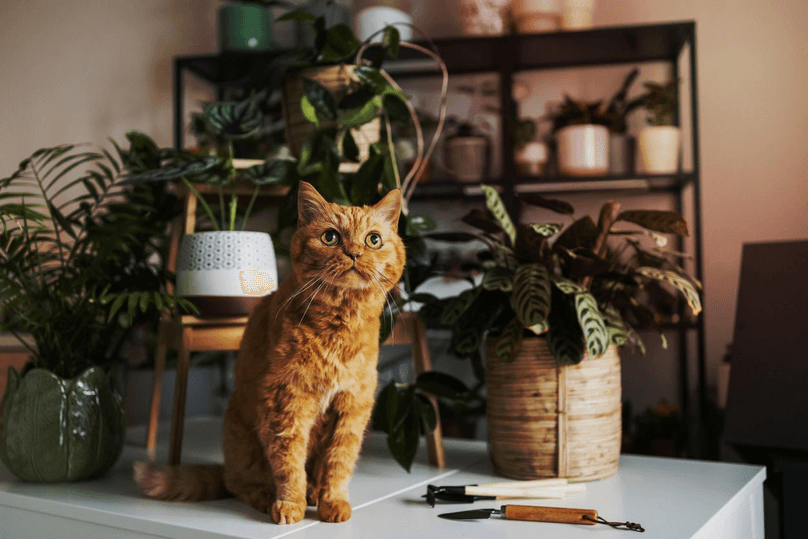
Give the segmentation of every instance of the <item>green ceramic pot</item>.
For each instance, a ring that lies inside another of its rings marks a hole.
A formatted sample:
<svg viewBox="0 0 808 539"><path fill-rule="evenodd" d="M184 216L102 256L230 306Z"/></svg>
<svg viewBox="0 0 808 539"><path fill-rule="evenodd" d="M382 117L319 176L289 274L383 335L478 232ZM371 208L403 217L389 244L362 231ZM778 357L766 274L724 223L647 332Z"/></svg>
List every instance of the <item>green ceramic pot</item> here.
<svg viewBox="0 0 808 539"><path fill-rule="evenodd" d="M220 50L225 51L265 51L271 49L272 14L268 8L258 5L236 4L228 4L220 8L218 12Z"/></svg>
<svg viewBox="0 0 808 539"><path fill-rule="evenodd" d="M64 379L45 369L32 369L19 374L13 368L9 368L8 383L0 411L0 459L15 476L24 481L47 483L85 480L101 475L111 468L121 454L125 432L125 424L121 395L113 388L108 377L100 367L91 367L75 378Z"/></svg>

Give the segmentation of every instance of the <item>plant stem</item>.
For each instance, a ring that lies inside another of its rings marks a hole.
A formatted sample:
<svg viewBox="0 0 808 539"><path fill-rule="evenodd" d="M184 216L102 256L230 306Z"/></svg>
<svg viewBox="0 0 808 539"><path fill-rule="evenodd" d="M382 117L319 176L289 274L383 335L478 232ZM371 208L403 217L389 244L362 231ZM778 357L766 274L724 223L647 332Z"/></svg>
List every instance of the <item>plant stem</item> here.
<svg viewBox="0 0 808 539"><path fill-rule="evenodd" d="M185 186L193 193L208 216L216 230L220 230L218 223L210 207L204 199L199 192L187 178L183 177L182 180Z"/></svg>
<svg viewBox="0 0 808 539"><path fill-rule="evenodd" d="M601 209L598 225L599 230L593 250L597 256L602 256L605 251L607 239L612 225L617 218L620 210L620 203L613 201L607 201ZM583 280L581 284L585 289L589 290L593 279L593 275L587 275Z"/></svg>
<svg viewBox="0 0 808 539"><path fill-rule="evenodd" d="M245 230L247 220L251 213L256 200L260 190L260 186L256 185L245 212L242 222L241 231Z"/></svg>

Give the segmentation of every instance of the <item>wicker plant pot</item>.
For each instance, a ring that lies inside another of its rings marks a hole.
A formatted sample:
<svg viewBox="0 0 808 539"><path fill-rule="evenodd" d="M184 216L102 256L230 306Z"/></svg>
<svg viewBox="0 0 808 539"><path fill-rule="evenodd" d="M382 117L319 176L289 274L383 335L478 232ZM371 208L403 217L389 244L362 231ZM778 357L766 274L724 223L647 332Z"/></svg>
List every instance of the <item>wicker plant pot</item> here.
<svg viewBox="0 0 808 539"><path fill-rule="evenodd" d="M355 65L336 65L306 69L286 77L283 87L283 99L282 104L286 139L291 151L296 158L300 157L301 149L306 142L318 128L304 117L300 104L304 94L303 77L314 80L333 92L338 102L346 94L350 86L360 81L354 73ZM348 173L356 172L361 164L369 157L370 145L381 139L381 120L377 118L351 131L359 150L359 163L345 162L340 164L339 172Z"/></svg>
<svg viewBox="0 0 808 539"><path fill-rule="evenodd" d="M513 362L504 362L497 357L495 351L496 339L489 338L486 343L489 449L496 473L519 479L535 479L549 477L562 477L574 481L586 481L609 477L617 471L621 440L621 371L618 350L612 345L602 357L594 358L586 355L580 364L572 366L559 366L549 350L546 338L525 338L521 351Z"/></svg>

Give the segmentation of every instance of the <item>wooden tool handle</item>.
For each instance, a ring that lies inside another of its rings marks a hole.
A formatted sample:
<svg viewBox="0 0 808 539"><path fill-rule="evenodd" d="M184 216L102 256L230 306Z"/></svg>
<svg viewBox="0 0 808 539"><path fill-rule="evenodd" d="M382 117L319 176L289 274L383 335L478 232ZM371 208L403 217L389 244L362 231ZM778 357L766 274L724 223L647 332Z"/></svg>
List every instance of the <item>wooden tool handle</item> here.
<svg viewBox="0 0 808 539"><path fill-rule="evenodd" d="M546 522L577 524L594 525L595 522L584 519L584 516L596 520L598 515L596 510L554 507L547 507L516 505L503 505L505 519L514 520Z"/></svg>

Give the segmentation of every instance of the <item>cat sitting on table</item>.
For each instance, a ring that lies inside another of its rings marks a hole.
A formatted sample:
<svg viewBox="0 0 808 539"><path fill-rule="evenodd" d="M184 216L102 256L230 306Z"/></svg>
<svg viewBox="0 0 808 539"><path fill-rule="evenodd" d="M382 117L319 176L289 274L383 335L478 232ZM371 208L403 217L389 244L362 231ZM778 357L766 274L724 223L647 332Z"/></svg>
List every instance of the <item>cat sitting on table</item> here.
<svg viewBox="0 0 808 539"><path fill-rule="evenodd" d="M303 518L307 504L316 505L319 518L330 523L349 520L348 486L373 406L376 388L380 318L388 293L402 277L406 251L396 229L402 204L400 190L393 190L373 207L348 207L326 202L311 184L301 181L298 198L299 225L291 241L292 270L277 290L263 299L250 316L237 357L235 388L224 419L223 434L224 465L164 467L136 462L134 477L142 493L154 498L180 500L212 500L231 495L268 515L277 523L295 523Z"/></svg>

